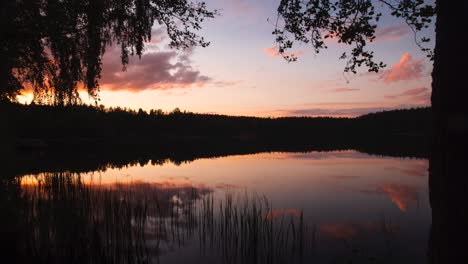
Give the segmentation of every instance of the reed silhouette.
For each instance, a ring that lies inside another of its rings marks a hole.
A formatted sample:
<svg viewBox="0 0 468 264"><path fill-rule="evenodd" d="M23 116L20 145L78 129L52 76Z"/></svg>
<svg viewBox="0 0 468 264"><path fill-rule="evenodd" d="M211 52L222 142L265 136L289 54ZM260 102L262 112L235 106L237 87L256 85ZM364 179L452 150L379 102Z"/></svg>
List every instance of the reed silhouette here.
<svg viewBox="0 0 468 264"><path fill-rule="evenodd" d="M303 211L295 211L293 215L284 213L277 215L266 197L261 197L257 195L237 195L228 192L222 201L218 201L218 211L212 196L205 196L202 200L200 212L201 219L198 231L199 237L199 243L203 253L213 251L218 252L222 263L300 263L306 259L310 259L315 243L315 229L308 229L308 225L304 221Z"/></svg>
<svg viewBox="0 0 468 264"><path fill-rule="evenodd" d="M39 175L7 180L2 178L1 187L1 196L2 212L9 213L2 217L2 239L13 247L5 251L5 256L12 257L16 263L150 263L163 252L179 247L193 234L196 225L194 205L196 200L211 191L207 189L199 189L187 186L163 186L140 183L107 185L84 183L79 174L64 172L62 173L44 173Z"/></svg>
<svg viewBox="0 0 468 264"><path fill-rule="evenodd" d="M44 173L34 176L19 177L14 179L2 179L0 202L2 212L7 213L1 218L2 240L10 246L2 249L3 256L13 259L17 263L152 263L157 261L160 255L184 246L194 237L198 237L200 251L215 250L224 263L282 263L299 259L303 256L307 246L306 231L302 212L293 218L287 218L283 215L280 221L272 213L268 200L264 197L244 197L241 203L235 202L229 193L216 208L210 189L187 186L169 186L143 183L101 184L89 182L85 183L79 174L64 172L62 173Z"/></svg>

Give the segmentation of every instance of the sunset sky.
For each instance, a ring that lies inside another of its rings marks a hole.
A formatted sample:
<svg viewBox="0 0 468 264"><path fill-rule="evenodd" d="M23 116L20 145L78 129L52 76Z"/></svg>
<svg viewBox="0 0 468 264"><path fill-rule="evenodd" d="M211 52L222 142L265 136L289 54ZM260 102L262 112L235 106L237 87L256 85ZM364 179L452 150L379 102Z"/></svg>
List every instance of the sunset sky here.
<svg viewBox="0 0 468 264"><path fill-rule="evenodd" d="M220 16L206 22L200 34L212 43L209 47L180 51L170 50L167 46L168 41L163 29L155 25L151 43L147 43L145 53L140 60L132 58L126 72L122 72L119 50L109 47L105 55L101 83L101 103L107 106L121 106L136 109L162 109L167 112L177 107L191 112L257 116L354 116L380 110L429 105L432 64L415 44L413 32L402 20L385 16L377 32L377 39L371 46L377 59L382 60L388 65L384 72L377 74L366 73L364 68L356 75L344 74L345 61L338 59L342 52L350 48L332 41L328 41L328 49L316 55L310 46L298 45L294 51L299 57L297 62L289 63L278 55L272 33L279 0L207 0L208 7L220 10ZM433 26L419 36L434 37ZM83 99L87 100L87 95L82 95Z"/></svg>

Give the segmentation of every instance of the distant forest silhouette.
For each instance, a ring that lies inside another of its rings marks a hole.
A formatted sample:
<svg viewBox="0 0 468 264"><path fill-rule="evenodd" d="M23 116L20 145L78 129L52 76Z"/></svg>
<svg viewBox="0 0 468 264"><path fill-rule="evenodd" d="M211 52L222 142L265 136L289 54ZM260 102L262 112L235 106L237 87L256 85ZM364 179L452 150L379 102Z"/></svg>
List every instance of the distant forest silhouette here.
<svg viewBox="0 0 468 264"><path fill-rule="evenodd" d="M151 110L147 112L141 109L137 111L120 107L108 108L82 105L59 107L40 105L24 105L12 103L2 105L3 110L0 114L5 123L3 133L9 134L10 138L16 138L18 144L26 144L29 139L41 140L45 147L54 143L79 142L88 140L97 141L108 141L114 144L116 139L121 143L129 142L134 143L153 141L161 139L181 138L197 140L210 137L210 139L229 138L243 140L261 140L268 139L293 141L298 140L310 142L324 142L332 139L338 142L345 140L353 140L365 137L368 141L370 136L381 136L392 137L399 136L419 138L425 138L430 136L431 126L431 108L420 108L386 111L368 114L355 118L313 117L289 117L267 118L210 114L203 114L181 111L177 108L169 113L161 110ZM41 147L32 144L29 147Z"/></svg>
<svg viewBox="0 0 468 264"><path fill-rule="evenodd" d="M2 105L0 116L4 123L1 137L4 147L1 152L4 174L15 175L48 171L65 171L86 172L112 167L120 167L139 164L172 162L178 164L201 158L208 158L239 154L247 154L278 151L289 152L325 151L354 149L366 153L391 156L428 158L431 138L431 108L421 108L396 110L373 113L354 118L310 117L292 117L266 118L209 114L199 114L177 110L165 113L161 110L137 111L121 108L107 108L82 105L62 107L9 103Z"/></svg>

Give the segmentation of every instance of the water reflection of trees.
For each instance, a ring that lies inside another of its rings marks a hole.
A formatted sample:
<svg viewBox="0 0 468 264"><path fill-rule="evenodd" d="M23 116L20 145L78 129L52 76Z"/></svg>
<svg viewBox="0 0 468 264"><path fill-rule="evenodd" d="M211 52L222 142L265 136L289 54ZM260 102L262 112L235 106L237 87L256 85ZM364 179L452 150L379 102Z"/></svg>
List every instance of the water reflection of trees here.
<svg viewBox="0 0 468 264"><path fill-rule="evenodd" d="M131 166L158 165L169 163L177 165L188 163L198 159L223 157L233 155L255 154L269 152L279 152L302 153L332 151L355 150L368 154L384 156L428 158L428 149L417 145L421 143L410 138L395 138L391 139L372 136L379 143L365 141L353 142L322 142L314 143L313 137L308 138L312 141L294 140L294 136L283 141L272 140L250 141L245 141L233 139L228 140L216 138L183 141L159 139L163 142L144 142L140 144L121 144L117 141L110 144L104 143L84 143L78 142L69 147L65 146L33 151L24 151L16 149L0 149L0 164L4 175L11 177L28 174L36 174L42 172L52 172L69 171L80 173L99 171L114 168L123 168Z"/></svg>

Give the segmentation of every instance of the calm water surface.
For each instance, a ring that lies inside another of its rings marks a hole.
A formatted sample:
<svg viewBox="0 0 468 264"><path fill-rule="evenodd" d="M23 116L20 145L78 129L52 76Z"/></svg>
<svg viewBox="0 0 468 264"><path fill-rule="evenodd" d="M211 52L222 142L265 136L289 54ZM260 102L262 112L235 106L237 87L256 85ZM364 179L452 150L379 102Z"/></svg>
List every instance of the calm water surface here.
<svg viewBox="0 0 468 264"><path fill-rule="evenodd" d="M300 255L295 261L307 263L425 263L431 220L431 214L428 195L428 161L423 159L401 158L375 156L352 151L335 151L331 152L289 153L265 153L196 160L189 163L175 164L167 161L162 164L139 164L121 169L109 169L79 175L85 184L102 188L116 186L153 187L166 190L166 199L173 203L187 203L186 194L189 190L201 190L192 199L193 207L201 207L204 201L213 200L213 218L223 217L219 203L232 198L234 204L242 204L247 198L267 202L261 217L276 223L279 229L297 230L300 223L302 242L292 247L292 254ZM150 259L162 263L195 263L246 262L236 254L229 252L229 248L219 241L201 244L203 234L210 233L201 228L205 225L203 218L192 225L187 225L182 240L165 246L157 245L161 248ZM242 232L239 226L233 225L230 237L222 236L217 239L239 239L235 244L245 244L251 249L238 249L242 252L247 252L251 262L257 262L258 256L251 254L252 242L245 242L245 237L236 237ZM42 175L26 175L20 180L23 189L36 185ZM294 237L295 232L285 233L269 239L275 240L281 237ZM194 213L198 218L203 212ZM254 244L263 244L255 239ZM277 246L273 251L282 251ZM150 249L155 244L148 243ZM291 223L296 225L291 229Z"/></svg>

